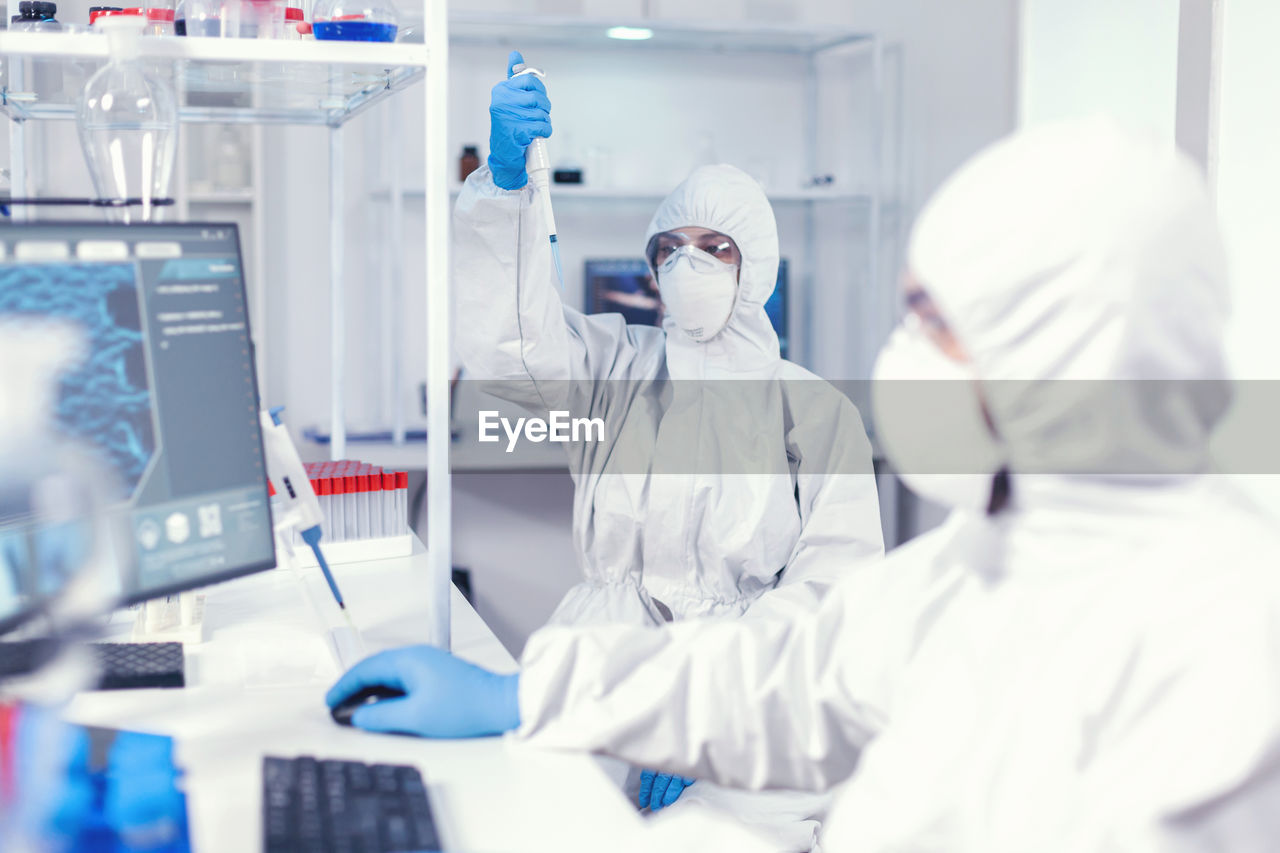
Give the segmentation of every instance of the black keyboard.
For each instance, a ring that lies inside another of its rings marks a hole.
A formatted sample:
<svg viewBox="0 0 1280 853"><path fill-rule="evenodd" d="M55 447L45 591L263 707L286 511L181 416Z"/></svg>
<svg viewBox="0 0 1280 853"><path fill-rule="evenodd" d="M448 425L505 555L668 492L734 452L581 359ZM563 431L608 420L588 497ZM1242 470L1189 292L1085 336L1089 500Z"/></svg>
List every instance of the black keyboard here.
<svg viewBox="0 0 1280 853"><path fill-rule="evenodd" d="M92 643L88 646L96 655L101 675L95 689L164 688L185 686L183 646L180 642L160 643ZM32 673L53 659L60 647L57 640L42 638L0 643L0 677L23 675Z"/></svg>
<svg viewBox="0 0 1280 853"><path fill-rule="evenodd" d="M285 758L265 757L263 767L263 800L264 852L269 853L399 853L406 851L439 851L440 847L425 785L414 767L318 759L311 757Z"/></svg>
<svg viewBox="0 0 1280 853"><path fill-rule="evenodd" d="M102 668L99 689L160 688L184 687L185 683L183 645L176 642L156 643L95 643L90 646L97 655Z"/></svg>

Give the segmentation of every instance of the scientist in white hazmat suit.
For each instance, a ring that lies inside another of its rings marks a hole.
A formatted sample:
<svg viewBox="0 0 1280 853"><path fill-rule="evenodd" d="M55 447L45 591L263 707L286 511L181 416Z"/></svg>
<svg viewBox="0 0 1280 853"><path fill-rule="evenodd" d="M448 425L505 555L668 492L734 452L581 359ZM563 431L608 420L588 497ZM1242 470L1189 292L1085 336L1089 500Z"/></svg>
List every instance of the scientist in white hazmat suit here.
<svg viewBox="0 0 1280 853"><path fill-rule="evenodd" d="M525 147L535 135L550 134L549 104L537 77L506 79L493 88L490 164L470 176L455 207L454 238L457 349L470 378L486 380L484 389L530 409L604 418L606 442L569 445L576 487L572 534L586 580L569 591L551 618L553 624L621 623L643 626L696 617L785 617L815 609L835 580L883 558L883 542L870 445L856 407L826 382L779 356L779 340L763 307L776 284L779 255L775 216L759 184L734 167L699 168L660 205L639 248L645 249L666 309L663 329L626 324L618 314L588 316L561 302L543 214L524 170ZM780 849L808 850L812 844L822 798L725 792L708 783L683 794L781 827ZM682 795L682 777L646 773L638 782L641 804L658 809Z"/></svg>
<svg viewBox="0 0 1280 853"><path fill-rule="evenodd" d="M1022 853L1029 850L1270 853L1280 837L1280 545L1273 523L1210 469L1209 436L1229 402L1222 337L1228 310L1223 246L1203 179L1193 164L1164 143L1139 139L1094 120L1034 128L990 148L948 181L920 216L910 245L913 317L881 354L878 386L943 384L971 395L953 417L934 419L934 443L925 442L924 418L886 397L874 408L889 454L914 487L956 506L947 523L843 581L818 612L786 623L690 622L660 629L551 627L530 638L519 675L495 675L428 646L394 650L359 664L332 688L331 702L369 682L397 684L409 694L378 713L423 736L460 736L509 731L534 745L601 752L691 776L756 788L841 788L821 839L826 850ZM971 442L969 471L920 468L915 458L948 437Z"/></svg>

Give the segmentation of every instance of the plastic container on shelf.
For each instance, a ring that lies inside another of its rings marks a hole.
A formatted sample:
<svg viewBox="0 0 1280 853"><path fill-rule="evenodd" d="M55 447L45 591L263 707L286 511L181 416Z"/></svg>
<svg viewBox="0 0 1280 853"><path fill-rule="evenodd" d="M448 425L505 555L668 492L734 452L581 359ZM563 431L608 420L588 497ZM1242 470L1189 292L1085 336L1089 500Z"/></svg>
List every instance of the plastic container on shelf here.
<svg viewBox="0 0 1280 853"><path fill-rule="evenodd" d="M303 10L299 7L290 5L284 9L284 25L283 38L290 40L300 40L310 35L310 25L306 24Z"/></svg>
<svg viewBox="0 0 1280 853"><path fill-rule="evenodd" d="M38 100L54 100L62 96L64 90L64 75L61 58L18 58L21 68L6 84L9 97L28 93ZM19 14L11 17L9 29L14 32L56 33L62 31L62 26L56 19L57 4L40 0L23 0L19 4ZM20 79L22 84L19 90L13 87Z"/></svg>
<svg viewBox="0 0 1280 853"><path fill-rule="evenodd" d="M175 35L175 0L144 0L144 13L147 23L146 33L152 35Z"/></svg>
<svg viewBox="0 0 1280 853"><path fill-rule="evenodd" d="M89 10L89 15L88 20L90 28L95 24L99 17L109 13L118 13L123 11L123 7L109 6L91 6Z"/></svg>
<svg viewBox="0 0 1280 853"><path fill-rule="evenodd" d="M170 36L175 35L175 11L171 9L151 7L145 10L147 25L143 33L151 35L165 35Z"/></svg>
<svg viewBox="0 0 1280 853"><path fill-rule="evenodd" d="M23 0L19 4L19 14L11 18L10 29L14 31L39 32L59 32L63 29L61 25L56 19L57 4L40 0Z"/></svg>
<svg viewBox="0 0 1280 853"><path fill-rule="evenodd" d="M238 37L240 33L240 19L241 5L239 0L185 0L184 32L187 37Z"/></svg>
<svg viewBox="0 0 1280 853"><path fill-rule="evenodd" d="M97 7L97 11L90 11L90 20L95 30L99 29L99 22L105 19L121 17L139 19L142 23L142 35L152 36L159 35L174 35L174 10L158 7L154 8L134 7L121 8Z"/></svg>
<svg viewBox="0 0 1280 853"><path fill-rule="evenodd" d="M400 17L390 0L319 0L314 9L312 26L315 38L322 40L336 40L378 42L395 42Z"/></svg>
<svg viewBox="0 0 1280 853"><path fill-rule="evenodd" d="M280 39L284 37L284 26L285 4L284 0L240 0L240 28L238 36L244 38Z"/></svg>

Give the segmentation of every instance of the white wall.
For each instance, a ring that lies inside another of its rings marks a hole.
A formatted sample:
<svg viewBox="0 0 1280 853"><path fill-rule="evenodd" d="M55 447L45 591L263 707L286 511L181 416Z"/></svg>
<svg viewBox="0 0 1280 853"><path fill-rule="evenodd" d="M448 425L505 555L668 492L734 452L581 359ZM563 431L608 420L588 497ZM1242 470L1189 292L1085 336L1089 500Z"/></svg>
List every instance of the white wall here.
<svg viewBox="0 0 1280 853"><path fill-rule="evenodd" d="M1217 202L1228 245L1233 285L1234 318L1229 337L1231 361L1238 375L1253 378L1280 379L1280 349L1276 345L1275 318L1280 316L1280 257L1276 247L1280 231L1280 100L1277 96L1277 83L1280 79L1280 53L1276 52L1274 36L1280 29L1280 5L1272 0L1224 0L1221 39L1221 61L1215 165Z"/></svg>
<svg viewBox="0 0 1280 853"><path fill-rule="evenodd" d="M1022 0L1020 30L1021 67L1018 106L1020 124L1024 126L1059 119L1107 113L1131 125L1146 128L1172 140L1176 121L1179 0L1072 0Z"/></svg>
<svg viewBox="0 0 1280 853"><path fill-rule="evenodd" d="M1233 318L1228 331L1228 351L1233 371L1242 378L1274 380L1280 377L1280 346L1276 344L1275 318L1280 315L1280 253L1276 249L1280 226L1280 105L1275 81L1280 80L1280 54L1276 53L1273 35L1280 30L1280 5L1271 0L1222 0L1219 39L1220 60L1216 104L1216 123L1210 142L1218 208L1227 244L1232 284ZM1257 475L1241 478L1241 482L1264 507L1280 518L1280 477ZM1222 431L1227 434L1238 423L1256 436L1257 419L1271 417L1272 411L1247 413L1237 410Z"/></svg>

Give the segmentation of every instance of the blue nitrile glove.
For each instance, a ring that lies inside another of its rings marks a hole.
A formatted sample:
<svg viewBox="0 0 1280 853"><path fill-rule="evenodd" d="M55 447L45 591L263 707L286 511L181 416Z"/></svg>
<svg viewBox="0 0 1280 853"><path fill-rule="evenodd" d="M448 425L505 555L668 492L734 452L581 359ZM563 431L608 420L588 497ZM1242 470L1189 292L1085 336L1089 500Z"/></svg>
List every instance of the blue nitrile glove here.
<svg viewBox="0 0 1280 853"><path fill-rule="evenodd" d="M512 68L524 61L519 51L511 51L508 61L508 78L493 87L490 106L491 122L490 152L487 160L495 185L506 190L518 190L529 182L525 166L526 149L536 137L551 137L550 104L543 82L533 74L511 79Z"/></svg>
<svg viewBox="0 0 1280 853"><path fill-rule="evenodd" d="M672 774L659 773L651 770L643 770L641 774L638 802L640 807L656 811L672 804L677 800L685 788L693 784L695 780Z"/></svg>
<svg viewBox="0 0 1280 853"><path fill-rule="evenodd" d="M499 734L519 727L518 675L499 675L461 660L436 647L421 645L385 651L363 660L342 676L326 695L326 701L331 708L367 686L384 686L404 691L405 697L385 700L358 709L352 719L353 726L373 732L405 733L434 738L465 738Z"/></svg>

